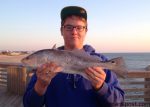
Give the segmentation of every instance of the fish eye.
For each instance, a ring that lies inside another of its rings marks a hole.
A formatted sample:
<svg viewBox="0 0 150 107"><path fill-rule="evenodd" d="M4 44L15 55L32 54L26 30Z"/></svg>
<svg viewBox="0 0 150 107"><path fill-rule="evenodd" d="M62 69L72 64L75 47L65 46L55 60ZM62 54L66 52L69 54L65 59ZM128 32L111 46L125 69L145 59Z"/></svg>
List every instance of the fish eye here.
<svg viewBox="0 0 150 107"><path fill-rule="evenodd" d="M111 63L115 63L115 61L111 61Z"/></svg>
<svg viewBox="0 0 150 107"><path fill-rule="evenodd" d="M27 61L29 58L30 57L26 57Z"/></svg>

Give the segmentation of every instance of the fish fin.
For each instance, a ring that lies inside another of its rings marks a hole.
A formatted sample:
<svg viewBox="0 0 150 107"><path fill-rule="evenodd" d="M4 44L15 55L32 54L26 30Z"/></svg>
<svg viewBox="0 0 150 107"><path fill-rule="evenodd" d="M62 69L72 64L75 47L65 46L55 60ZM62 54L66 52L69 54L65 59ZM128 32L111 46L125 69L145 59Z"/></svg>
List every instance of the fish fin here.
<svg viewBox="0 0 150 107"><path fill-rule="evenodd" d="M86 79L89 80L89 79L86 74L82 72L83 73L80 73L81 76Z"/></svg>
<svg viewBox="0 0 150 107"><path fill-rule="evenodd" d="M118 77L124 79L128 78L127 77L128 70L126 69L123 69L119 70L111 71L114 72L117 76ZM121 74L121 72L122 72L122 73Z"/></svg>
<svg viewBox="0 0 150 107"><path fill-rule="evenodd" d="M53 49L57 49L56 46L56 44L54 44L52 48Z"/></svg>

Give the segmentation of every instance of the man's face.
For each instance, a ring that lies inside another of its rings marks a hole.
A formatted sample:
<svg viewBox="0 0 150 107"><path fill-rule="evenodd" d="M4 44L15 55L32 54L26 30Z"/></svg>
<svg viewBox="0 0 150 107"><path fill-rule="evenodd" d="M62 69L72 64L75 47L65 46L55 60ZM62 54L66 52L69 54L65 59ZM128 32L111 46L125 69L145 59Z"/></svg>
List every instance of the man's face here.
<svg viewBox="0 0 150 107"><path fill-rule="evenodd" d="M62 27L61 28L61 33L64 39L65 47L65 48L72 49L81 49L83 48L83 44L86 33L87 32L86 25L85 21L81 20L80 18L75 16L70 16L72 17L68 17L65 21Z"/></svg>

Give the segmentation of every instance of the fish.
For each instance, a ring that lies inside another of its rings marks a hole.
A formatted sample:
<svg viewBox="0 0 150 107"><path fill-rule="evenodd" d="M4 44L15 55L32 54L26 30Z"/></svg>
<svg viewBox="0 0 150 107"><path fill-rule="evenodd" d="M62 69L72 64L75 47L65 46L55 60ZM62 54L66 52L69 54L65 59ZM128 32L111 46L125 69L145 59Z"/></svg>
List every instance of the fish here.
<svg viewBox="0 0 150 107"><path fill-rule="evenodd" d="M89 67L98 66L103 68L104 69L108 69L115 73L120 77L125 78L128 71L126 67L125 62L123 58L124 57L119 57L111 59L107 61L101 61L99 57L92 55L90 55L83 50L76 50L70 51L66 50L50 49L41 49L43 50L39 50L33 53L28 56L24 57L21 61L23 64L23 65L31 67L38 67L45 63L52 62L56 63L59 66L63 68L62 72L72 74L79 74L83 76L85 78L87 78L86 74L84 72L85 69Z"/></svg>

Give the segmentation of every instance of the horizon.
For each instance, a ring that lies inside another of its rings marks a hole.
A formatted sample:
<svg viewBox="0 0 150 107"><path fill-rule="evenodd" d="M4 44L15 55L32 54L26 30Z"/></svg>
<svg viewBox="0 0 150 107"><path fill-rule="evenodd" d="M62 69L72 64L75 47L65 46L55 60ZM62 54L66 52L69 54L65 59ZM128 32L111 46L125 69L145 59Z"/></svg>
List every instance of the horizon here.
<svg viewBox="0 0 150 107"><path fill-rule="evenodd" d="M89 44L96 49L97 52L110 53L141 53L150 53L150 29L149 31L150 25L150 1L146 0L124 0L126 1L115 0L103 1L103 0L92 2L94 1L78 1L74 0L70 1L66 0L59 0L55 1L45 0L46 1L35 0L29 1L31 0L22 1L16 0L12 1L8 0L6 1L1 1L0 4L1 19L0 22L0 50L23 51L30 51L34 50L34 51L51 48L55 44L59 46L63 45L63 39L60 32L60 12L63 7L71 5L81 6L87 10L88 18L88 30L86 38L84 44Z"/></svg>
<svg viewBox="0 0 150 107"><path fill-rule="evenodd" d="M120 52L120 54L125 53L126 54L131 53L135 54L133 53L138 53L141 54L139 53L143 54L141 53L150 54L150 52L138 52L140 51L132 52L134 51L130 52L131 51L127 52L126 51L114 52L110 52L97 50L95 51L99 53L105 53L103 54L107 53L105 54L109 53L113 53L111 54L115 53L119 54ZM0 52L7 52L5 51L10 52L35 52L40 50L0 50ZM39 49L42 50L44 49ZM46 49L46 48L45 47L45 49Z"/></svg>

